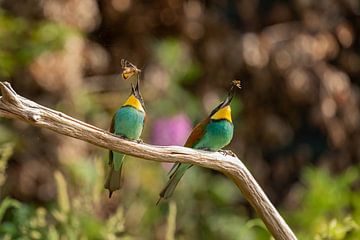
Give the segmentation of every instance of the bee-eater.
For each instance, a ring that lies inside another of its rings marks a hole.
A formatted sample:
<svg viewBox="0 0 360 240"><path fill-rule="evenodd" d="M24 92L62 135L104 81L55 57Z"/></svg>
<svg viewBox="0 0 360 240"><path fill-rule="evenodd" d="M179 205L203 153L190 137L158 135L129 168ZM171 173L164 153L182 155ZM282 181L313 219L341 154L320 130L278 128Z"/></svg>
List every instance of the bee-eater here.
<svg viewBox="0 0 360 240"><path fill-rule="evenodd" d="M145 111L144 102L141 94L139 88L139 75L137 75L138 78L135 88L132 83L131 86L132 90L130 95L123 105L118 109L113 118L111 123L110 132L120 136L126 139L133 140L139 140L143 129L145 117ZM121 183L121 173L124 159L125 155L124 154L112 151L109 151L109 168L105 184L105 188L109 190L109 199L115 190L120 189Z"/></svg>
<svg viewBox="0 0 360 240"><path fill-rule="evenodd" d="M234 94L234 85L240 84L239 81L234 81L228 93L227 98L216 107L207 118L198 123L192 131L184 146L189 148L200 149L210 151L217 151L229 144L233 136L233 125L231 115L231 109L230 104ZM192 165L183 163L175 163L169 173L169 180L164 188L160 193L160 197L157 203L158 203L163 199L169 198L173 193L177 185L184 174Z"/></svg>

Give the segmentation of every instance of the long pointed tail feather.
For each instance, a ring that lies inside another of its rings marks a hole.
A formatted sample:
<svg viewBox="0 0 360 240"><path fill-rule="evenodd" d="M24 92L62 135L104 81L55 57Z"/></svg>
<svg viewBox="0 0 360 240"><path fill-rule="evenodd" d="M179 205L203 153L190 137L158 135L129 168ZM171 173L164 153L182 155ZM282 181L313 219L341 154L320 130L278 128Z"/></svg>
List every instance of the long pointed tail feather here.
<svg viewBox="0 0 360 240"><path fill-rule="evenodd" d="M160 197L156 204L157 205L159 204L162 199L167 199L171 197L175 189L182 177L186 171L186 170L192 166L191 164L183 164L177 163L176 169L171 174L170 178L167 183L166 185L160 193L159 195Z"/></svg>
<svg viewBox="0 0 360 240"><path fill-rule="evenodd" d="M108 171L104 187L109 190L109 198L111 198L113 192L121 188L121 176L124 156L126 155L114 152L113 154L114 158L110 159L109 164Z"/></svg>

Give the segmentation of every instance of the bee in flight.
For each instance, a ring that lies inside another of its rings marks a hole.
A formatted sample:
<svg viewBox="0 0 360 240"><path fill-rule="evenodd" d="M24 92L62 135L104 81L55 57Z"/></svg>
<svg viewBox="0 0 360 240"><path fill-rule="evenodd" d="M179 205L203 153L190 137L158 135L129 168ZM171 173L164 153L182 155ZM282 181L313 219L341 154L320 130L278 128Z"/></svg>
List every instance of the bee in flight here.
<svg viewBox="0 0 360 240"><path fill-rule="evenodd" d="M128 80L130 78L135 75L140 75L138 74L142 71L135 66L135 65L124 59L121 60L121 65L123 70L122 72L122 76L124 80Z"/></svg>

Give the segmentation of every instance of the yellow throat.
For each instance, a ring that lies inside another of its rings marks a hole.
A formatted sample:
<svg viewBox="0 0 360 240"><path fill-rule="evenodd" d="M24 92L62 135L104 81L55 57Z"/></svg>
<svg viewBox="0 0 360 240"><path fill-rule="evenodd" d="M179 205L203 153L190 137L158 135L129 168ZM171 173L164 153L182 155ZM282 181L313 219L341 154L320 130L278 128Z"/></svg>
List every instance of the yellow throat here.
<svg viewBox="0 0 360 240"><path fill-rule="evenodd" d="M212 120L219 120L223 119L227 120L232 123L231 113L231 109L229 105L225 107L220 109L214 114L211 117Z"/></svg>
<svg viewBox="0 0 360 240"><path fill-rule="evenodd" d="M123 105L124 106L131 106L140 111L145 112L140 101L132 94L126 101Z"/></svg>

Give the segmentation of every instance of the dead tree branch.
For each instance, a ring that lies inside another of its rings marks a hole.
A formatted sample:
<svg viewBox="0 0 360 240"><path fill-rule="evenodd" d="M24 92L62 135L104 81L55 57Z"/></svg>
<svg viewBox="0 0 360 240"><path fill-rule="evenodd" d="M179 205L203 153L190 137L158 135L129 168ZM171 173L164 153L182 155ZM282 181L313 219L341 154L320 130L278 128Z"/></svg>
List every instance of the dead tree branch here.
<svg viewBox="0 0 360 240"><path fill-rule="evenodd" d="M73 137L104 148L125 153L125 154L149 160L160 162L178 162L189 163L200 166L217 170L223 173L234 181L243 194L245 198L249 201L274 237L275 239L284 240L294 240L297 238L272 204L249 171L241 161L236 157L231 156L218 153L211 153L178 146L170 146L164 147L138 143L122 139L108 132L66 115L62 113L40 105L23 97L18 95L7 82L0 82L0 88L2 95L0 98L0 117L3 117L21 120L38 127L49 129L57 133Z"/></svg>

